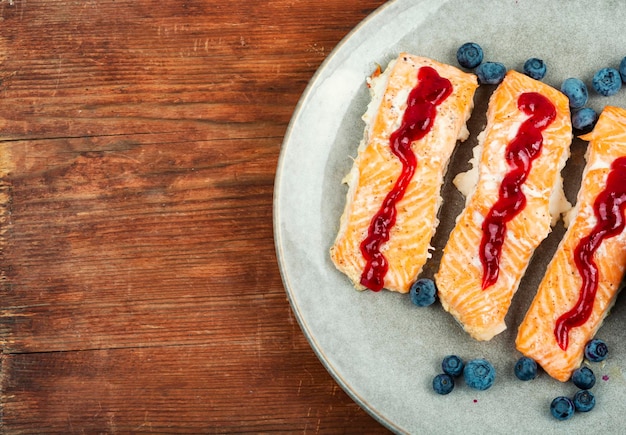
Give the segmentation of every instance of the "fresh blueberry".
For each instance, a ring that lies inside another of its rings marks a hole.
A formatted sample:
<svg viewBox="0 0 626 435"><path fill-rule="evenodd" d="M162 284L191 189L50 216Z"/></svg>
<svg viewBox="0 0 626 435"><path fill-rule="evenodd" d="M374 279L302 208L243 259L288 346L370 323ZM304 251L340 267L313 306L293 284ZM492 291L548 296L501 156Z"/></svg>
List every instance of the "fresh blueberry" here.
<svg viewBox="0 0 626 435"><path fill-rule="evenodd" d="M593 372L590 368L586 367L582 367L575 370L572 375L572 381L578 388L583 389L591 389L595 384L596 380L595 376Z"/></svg>
<svg viewBox="0 0 626 435"><path fill-rule="evenodd" d="M454 388L454 379L450 375L443 373L438 375L434 377L432 385L433 385L433 390L437 393L441 395L445 395L450 393Z"/></svg>
<svg viewBox="0 0 626 435"><path fill-rule="evenodd" d="M608 349L607 345L603 340L599 339L592 339L586 344L584 352L585 356L589 361L594 362L600 362L606 359L608 353Z"/></svg>
<svg viewBox="0 0 626 435"><path fill-rule="evenodd" d="M585 107L581 109L576 111L572 115L572 124L575 129L582 131L586 131L591 130L594 126L598 118L597 112L593 109L589 107Z"/></svg>
<svg viewBox="0 0 626 435"><path fill-rule="evenodd" d="M496 373L495 369L491 363L484 359L474 359L466 363L463 371L463 375L466 383L469 387L478 390L486 390L492 386L495 380Z"/></svg>
<svg viewBox="0 0 626 435"><path fill-rule="evenodd" d="M622 81L622 82L626 83L626 57L624 57L621 62L619 66L619 71Z"/></svg>
<svg viewBox="0 0 626 435"><path fill-rule="evenodd" d="M536 361L531 358L522 356L516 363L514 368L514 372L517 378L523 381L533 380L537 375L537 365Z"/></svg>
<svg viewBox="0 0 626 435"><path fill-rule="evenodd" d="M443 372L449 375L454 377L459 376L463 373L464 364L463 360L459 357L455 355L449 355L444 358L442 362L442 366Z"/></svg>
<svg viewBox="0 0 626 435"><path fill-rule="evenodd" d="M546 63L542 60L537 58L529 58L524 64L523 69L523 73L534 79L539 80L543 79L547 71Z"/></svg>
<svg viewBox="0 0 626 435"><path fill-rule="evenodd" d="M456 54L458 63L463 67L468 69L472 69L478 66L482 62L483 58L483 52L482 48L477 44L472 42L468 42L459 47Z"/></svg>
<svg viewBox="0 0 626 435"><path fill-rule="evenodd" d="M418 306L423 307L431 305L435 302L437 290L434 282L430 279L423 278L419 279L413 283L410 289L410 298L413 303Z"/></svg>
<svg viewBox="0 0 626 435"><path fill-rule="evenodd" d="M502 63L494 62L486 62L481 64L476 68L475 72L478 78L480 84L489 84L493 85L498 84L503 80L506 73L506 67Z"/></svg>
<svg viewBox="0 0 626 435"><path fill-rule="evenodd" d="M567 96L569 100L569 104L571 108L579 108L583 107L586 103L588 99L588 91L586 85L580 79L576 78L568 78L562 83L561 87L561 91Z"/></svg>
<svg viewBox="0 0 626 435"><path fill-rule="evenodd" d="M573 401L576 411L581 412L587 412L593 409L596 402L594 394L588 390L579 390L574 396Z"/></svg>
<svg viewBox="0 0 626 435"><path fill-rule="evenodd" d="M551 413L556 419L561 420L566 420L570 418L574 415L575 407L573 401L569 398L564 396L560 396L553 399L551 403L550 408Z"/></svg>
<svg viewBox="0 0 626 435"><path fill-rule="evenodd" d="M613 68L603 68L595 73L592 80L592 84L597 93L603 96L611 96L616 94L621 89L622 81L619 71Z"/></svg>

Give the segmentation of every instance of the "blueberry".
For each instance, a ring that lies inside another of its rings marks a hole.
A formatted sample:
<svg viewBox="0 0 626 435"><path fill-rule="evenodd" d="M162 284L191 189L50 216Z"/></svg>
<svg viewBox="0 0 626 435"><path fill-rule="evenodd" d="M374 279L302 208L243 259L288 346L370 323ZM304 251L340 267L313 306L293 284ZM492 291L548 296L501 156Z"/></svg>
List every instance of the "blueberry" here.
<svg viewBox="0 0 626 435"><path fill-rule="evenodd" d="M550 408L551 413L556 419L561 420L566 420L570 418L574 415L575 407L573 401L569 398L564 396L560 396L553 399L551 403Z"/></svg>
<svg viewBox="0 0 626 435"><path fill-rule="evenodd" d="M622 82L626 83L626 57L624 57L621 62L619 66L619 71L622 81Z"/></svg>
<svg viewBox="0 0 626 435"><path fill-rule="evenodd" d="M492 386L495 380L496 372L491 363L484 359L474 359L466 363L463 371L463 375L466 383L469 387L478 390L486 390Z"/></svg>
<svg viewBox="0 0 626 435"><path fill-rule="evenodd" d="M442 366L443 372L449 375L454 377L459 376L463 373L464 364L463 360L459 357L455 355L449 355L444 358L442 362Z"/></svg>
<svg viewBox="0 0 626 435"><path fill-rule="evenodd" d="M537 363L532 358L526 357L521 357L516 363L514 367L514 372L517 378L523 381L533 380L537 375Z"/></svg>
<svg viewBox="0 0 626 435"><path fill-rule="evenodd" d="M437 290L434 282L430 279L422 278L424 279L419 279L413 283L410 289L410 298L413 303L418 306L423 307L431 305L435 302Z"/></svg>
<svg viewBox="0 0 626 435"><path fill-rule="evenodd" d="M594 126L598 118L598 114L593 108L586 107L576 111L572 115L572 124L575 129L582 131L586 131L591 130Z"/></svg>
<svg viewBox="0 0 626 435"><path fill-rule="evenodd" d="M595 384L596 380L595 376L593 372L590 368L586 367L582 367L575 370L572 375L572 381L578 388L583 389L591 389Z"/></svg>
<svg viewBox="0 0 626 435"><path fill-rule="evenodd" d="M463 67L468 69L472 69L478 66L482 62L483 58L483 52L482 48L477 44L472 42L468 42L459 47L456 54L458 63Z"/></svg>
<svg viewBox="0 0 626 435"><path fill-rule="evenodd" d="M561 87L561 91L567 96L569 100L569 104L571 108L579 108L583 107L586 103L588 99L588 91L586 85L580 79L574 78L568 78L562 83Z"/></svg>
<svg viewBox="0 0 626 435"><path fill-rule="evenodd" d="M475 71L480 84L491 84L493 85L498 84L503 80L506 73L506 67L502 63L494 62L485 62L477 67Z"/></svg>
<svg viewBox="0 0 626 435"><path fill-rule="evenodd" d="M445 395L450 393L454 388L454 380L450 375L443 373L438 375L434 377L432 385L435 392L441 395Z"/></svg>
<svg viewBox="0 0 626 435"><path fill-rule="evenodd" d="M606 359L608 353L608 349L607 345L603 340L599 339L592 339L586 344L584 352L585 356L589 361L594 362L600 362Z"/></svg>
<svg viewBox="0 0 626 435"><path fill-rule="evenodd" d="M543 79L547 71L546 63L542 60L537 58L529 58L524 64L523 69L523 73L534 79L539 80Z"/></svg>
<svg viewBox="0 0 626 435"><path fill-rule="evenodd" d="M616 94L621 89L622 81L619 71L613 68L603 68L594 74L592 81L592 84L597 93L603 96L611 96Z"/></svg>
<svg viewBox="0 0 626 435"><path fill-rule="evenodd" d="M587 412L593 409L596 402L594 394L588 390L579 390L574 396L573 401L576 411L581 412Z"/></svg>

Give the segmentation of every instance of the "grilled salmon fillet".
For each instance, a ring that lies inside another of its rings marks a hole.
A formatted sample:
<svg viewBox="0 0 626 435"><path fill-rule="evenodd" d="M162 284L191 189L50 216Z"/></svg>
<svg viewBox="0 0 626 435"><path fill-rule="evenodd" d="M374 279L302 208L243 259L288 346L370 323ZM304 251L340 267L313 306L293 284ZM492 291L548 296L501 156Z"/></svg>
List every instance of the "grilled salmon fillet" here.
<svg viewBox="0 0 626 435"><path fill-rule="evenodd" d="M475 76L448 65L402 52L378 77L372 78L369 84L372 99L363 118L367 125L351 170L343 180L348 186L346 203L335 242L330 249L330 256L336 267L350 278L356 289L386 290L407 293L430 255L430 242L438 224L437 214L441 203L440 190L448 163L457 141L468 138L466 123L473 107L473 97L478 84ZM422 135L412 136L415 128L423 130ZM416 116L417 123L408 119Z"/></svg>
<svg viewBox="0 0 626 435"><path fill-rule="evenodd" d="M466 192L466 206L459 216L446 244L435 279L443 308L453 315L469 335L478 340L489 340L506 329L505 318L515 292L537 246L550 232L554 214L558 217L561 208L552 209L555 203L563 203L561 171L568 157L572 134L568 99L562 93L547 85L515 71L509 71L490 99L485 130L479 136L479 143L474 150L474 169L468 172L476 174L472 189ZM466 174L460 174L455 180L456 186L467 183ZM565 200L565 209L570 205Z"/></svg>
<svg viewBox="0 0 626 435"><path fill-rule="evenodd" d="M548 267L534 299L518 331L516 346L521 353L536 360L551 377L566 382L583 360L585 345L596 333L615 301L626 266L626 233L623 229L626 203L626 110L614 107L606 107L601 114L594 130L580 138L590 141L586 156L586 163L576 204L571 213L569 226ZM590 277L597 276L595 284Z"/></svg>

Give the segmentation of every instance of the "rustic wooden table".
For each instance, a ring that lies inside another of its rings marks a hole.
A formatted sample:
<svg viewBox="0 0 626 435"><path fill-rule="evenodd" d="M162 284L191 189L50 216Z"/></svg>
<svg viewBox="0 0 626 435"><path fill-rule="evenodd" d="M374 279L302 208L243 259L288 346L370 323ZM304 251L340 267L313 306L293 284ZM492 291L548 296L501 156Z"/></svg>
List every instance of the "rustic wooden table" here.
<svg viewBox="0 0 626 435"><path fill-rule="evenodd" d="M0 0L0 337L2 341L0 421L2 433L253 433L278 431L308 433L382 433L387 432L341 390L314 355L291 312L277 266L272 233L272 199L275 170L283 136L295 106L309 79L334 46L361 20L382 4L383 0L301 1L271 0L98 0Z"/></svg>

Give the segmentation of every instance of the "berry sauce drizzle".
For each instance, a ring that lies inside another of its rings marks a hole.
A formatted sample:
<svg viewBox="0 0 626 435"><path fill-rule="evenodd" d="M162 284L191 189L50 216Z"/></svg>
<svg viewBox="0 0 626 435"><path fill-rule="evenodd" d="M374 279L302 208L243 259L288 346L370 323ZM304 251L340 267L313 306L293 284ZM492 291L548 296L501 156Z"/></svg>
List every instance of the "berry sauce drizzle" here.
<svg viewBox="0 0 626 435"><path fill-rule="evenodd" d="M531 116L523 122L513 140L507 145L505 156L510 169L502 181L499 191L499 197L488 213L482 225L483 234L479 250L480 259L483 266L482 290L486 289L498 281L500 258L506 233L506 224L521 212L526 204L526 198L522 190L522 185L526 180L531 169L533 160L539 156L543 143L542 131L552 123L556 116L556 110L554 105L540 93L523 93L518 100L518 109Z"/></svg>
<svg viewBox="0 0 626 435"><path fill-rule="evenodd" d="M604 240L615 236L621 233L625 228L624 213L626 206L626 157L620 157L612 163L604 190L599 194L594 203L594 212L596 219L596 224L588 235L581 239L575 249L574 254L575 263L582 280L578 301L572 309L558 318L554 331L558 344L563 351L567 350L569 341L569 331L573 328L583 325L589 318L592 311L599 280L599 271L593 257L596 251Z"/></svg>
<svg viewBox="0 0 626 435"><path fill-rule="evenodd" d="M417 73L418 83L411 91L407 99L407 107L404 113L400 127L391 134L389 142L391 151L402 162L402 171L393 188L386 196L379 210L371 220L367 236L360 245L361 253L367 262L361 276L360 283L371 290L378 291L384 287L384 278L388 270L388 263L381 251L382 245L388 241L390 232L396 221L396 204L402 199L413 176L417 165L417 158L411 147L412 142L423 138L431 129L435 121L437 106L443 102L452 92L452 85L449 80L440 76L435 69L428 67L421 67Z"/></svg>

